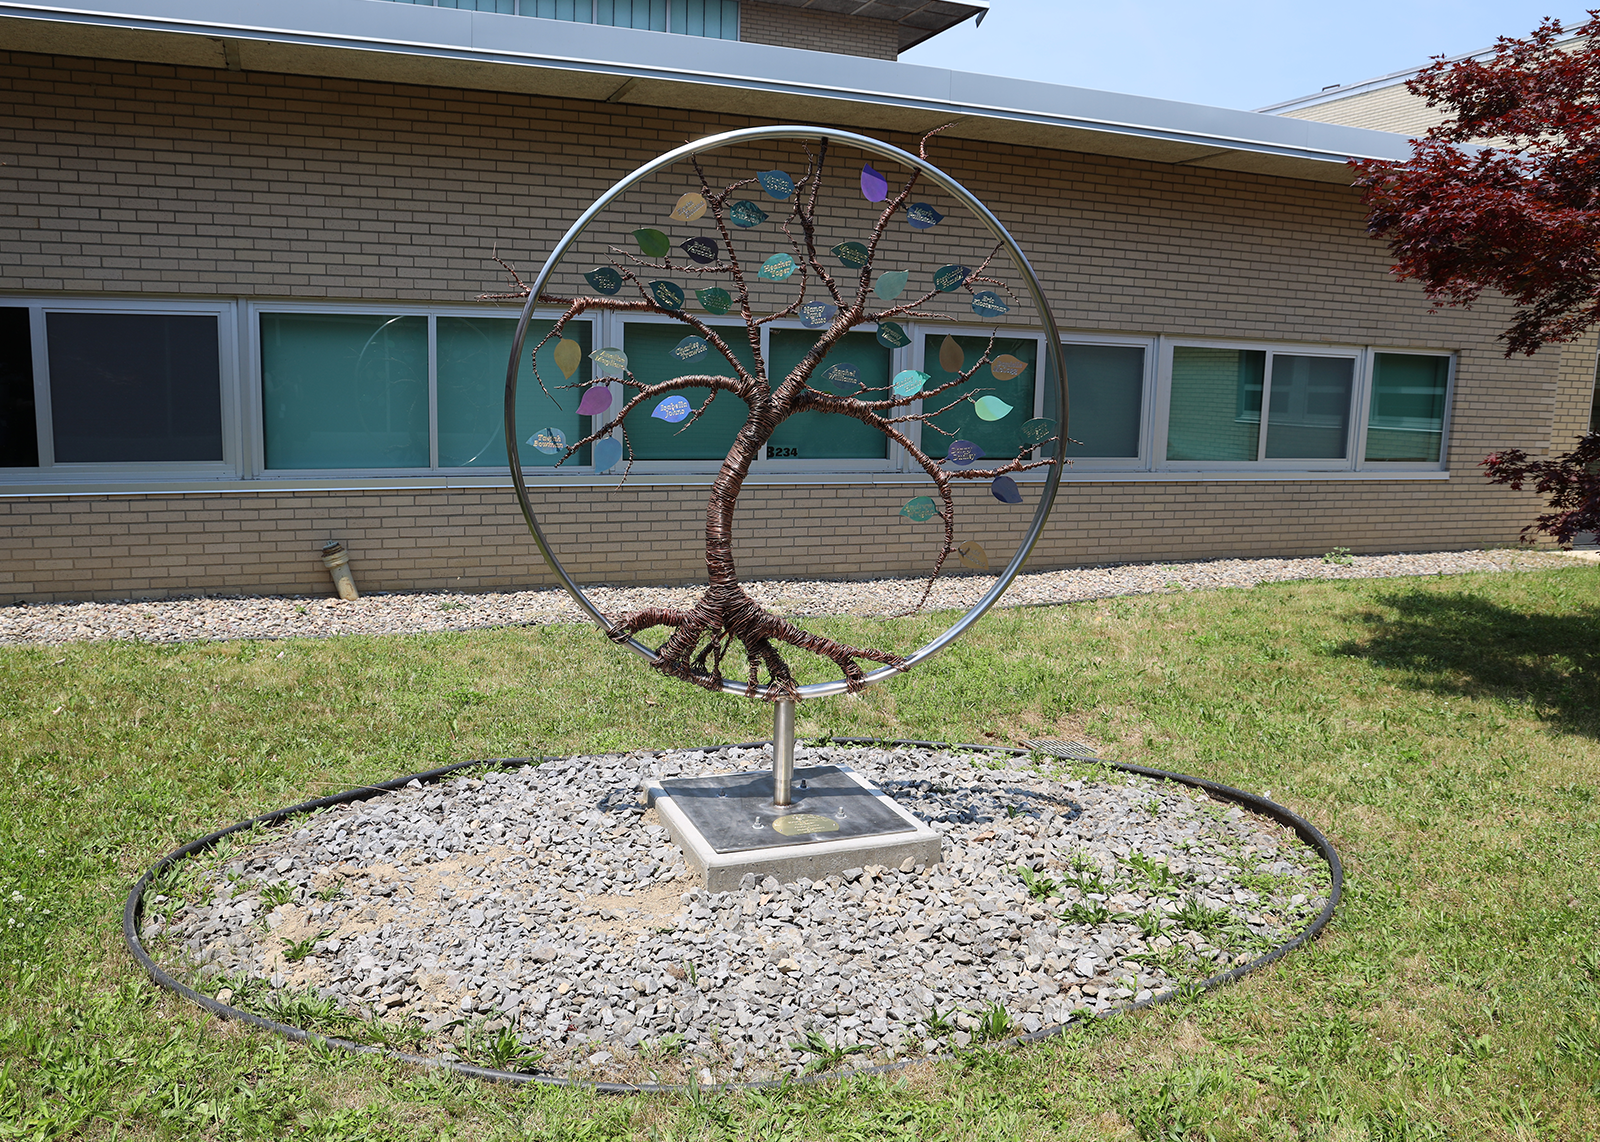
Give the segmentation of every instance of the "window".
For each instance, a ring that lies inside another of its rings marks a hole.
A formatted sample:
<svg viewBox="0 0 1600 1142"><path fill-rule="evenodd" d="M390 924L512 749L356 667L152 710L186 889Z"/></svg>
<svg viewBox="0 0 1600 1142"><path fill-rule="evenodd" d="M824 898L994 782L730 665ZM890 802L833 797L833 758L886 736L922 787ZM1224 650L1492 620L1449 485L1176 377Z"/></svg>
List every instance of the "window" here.
<svg viewBox="0 0 1600 1142"><path fill-rule="evenodd" d="M991 348L989 335L931 332L923 336L923 371L929 375L925 388L931 391L950 382L989 352L990 361L962 385L923 401L922 412L930 414L921 434L921 448L930 459L944 459L952 442L958 439L977 445L986 459L999 460L1016 457L1020 446L1019 427L1036 415L1036 379L1040 344L1038 337L996 337ZM996 397L1010 410L992 420L979 415L976 402L988 396Z"/></svg>
<svg viewBox="0 0 1600 1142"><path fill-rule="evenodd" d="M39 461L37 420L35 406L33 359L29 310L25 307L0 307L0 468L38 467Z"/></svg>
<svg viewBox="0 0 1600 1142"><path fill-rule="evenodd" d="M264 467L269 470L296 470L505 468L504 393L506 369L516 325L514 318L444 314L385 314L334 312L260 313L261 402ZM527 467L555 467L565 449L549 450L549 439L579 440L590 431L591 418L577 415L581 386L590 376L591 325L575 320L564 333L581 350L580 365L568 379L555 364L555 341L539 345L539 373L549 394L525 365L518 379L519 457ZM538 344L553 325L549 320L531 322L524 348ZM589 466L591 452L586 446L561 466L565 469Z"/></svg>
<svg viewBox="0 0 1600 1142"><path fill-rule="evenodd" d="M1441 356L1379 352L1374 354L1371 406L1368 419L1364 458L1368 461L1438 462L1440 458L1451 358Z"/></svg>
<svg viewBox="0 0 1600 1142"><path fill-rule="evenodd" d="M1138 460L1142 435L1147 349L1141 345L1082 343L1068 342L1062 346L1063 364L1067 374L1069 411L1067 435L1080 443L1066 445L1065 455L1072 460Z"/></svg>
<svg viewBox="0 0 1600 1142"><path fill-rule="evenodd" d="M739 0L397 0L402 3L509 14L548 19L641 29L737 41L739 37Z"/></svg>
<svg viewBox="0 0 1600 1142"><path fill-rule="evenodd" d="M637 407L624 421L627 439L636 460L693 460L722 462L749 413L749 408L740 398L721 390L702 415L671 421L653 415L661 400ZM623 348L635 380L650 386L684 375L685 365L672 352L692 331L681 323L633 321L624 325ZM743 326L716 326L737 360L748 370L754 367ZM733 377L735 373L722 355L712 348L694 367L700 375ZM713 390L693 387L669 395L686 398L692 407L700 408Z"/></svg>
<svg viewBox="0 0 1600 1142"><path fill-rule="evenodd" d="M143 303L136 309L95 302L54 301L0 307L0 467L47 470L72 479L102 475L111 467L135 465L147 476L153 466L166 466L174 476L218 473L229 460L231 409L224 346L232 343L231 307L224 303Z"/></svg>
<svg viewBox="0 0 1600 1142"><path fill-rule="evenodd" d="M768 460L886 460L889 455L889 438L872 426L845 415L811 411L798 413L778 425L766 448ZM884 399L889 392L891 351L878 343L874 333L856 331L845 335L841 342L816 365L808 383L809 387L839 395L862 395L868 399ZM817 333L805 329L771 329L767 357L769 376L776 386L816 344ZM855 378L854 382L844 379L847 374L844 365Z"/></svg>

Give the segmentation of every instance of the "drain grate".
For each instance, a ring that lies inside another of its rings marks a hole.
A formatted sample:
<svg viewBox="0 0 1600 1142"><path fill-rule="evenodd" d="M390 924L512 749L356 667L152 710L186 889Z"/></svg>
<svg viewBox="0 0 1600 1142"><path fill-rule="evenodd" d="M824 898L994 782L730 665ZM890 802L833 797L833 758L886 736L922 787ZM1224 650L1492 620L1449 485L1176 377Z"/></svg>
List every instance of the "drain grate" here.
<svg viewBox="0 0 1600 1142"><path fill-rule="evenodd" d="M1027 748L1065 759L1083 759L1100 760L1099 756L1093 748L1078 742L1040 741L1026 741Z"/></svg>

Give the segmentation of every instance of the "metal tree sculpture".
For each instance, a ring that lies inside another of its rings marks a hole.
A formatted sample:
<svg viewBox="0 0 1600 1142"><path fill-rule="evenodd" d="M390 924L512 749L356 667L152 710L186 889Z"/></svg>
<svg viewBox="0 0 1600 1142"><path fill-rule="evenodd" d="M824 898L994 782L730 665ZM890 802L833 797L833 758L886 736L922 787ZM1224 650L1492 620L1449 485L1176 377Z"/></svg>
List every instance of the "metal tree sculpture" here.
<svg viewBox="0 0 1600 1142"><path fill-rule="evenodd" d="M494 297L527 299L507 382L507 439L512 469L536 536L545 544L525 500L514 425L517 364L533 304L562 306L564 311L530 354L538 384L555 399L538 368L538 349L553 340L559 347L568 324L590 310L660 316L681 323L702 340L690 352L720 354L728 369L687 373L653 385L635 378L626 361L591 355L621 383L628 397L613 414L607 405L581 440L555 441L563 461L619 432L627 470L635 460L625 418L651 401L673 401L665 418L691 426L723 395L749 407L708 495L705 528L708 588L690 610L649 608L607 622L610 638L622 643L655 626L671 631L651 661L657 670L709 689L727 690L722 666L737 643L748 668L744 693L787 704L800 692L780 646L806 651L836 663L847 691L859 690L868 680L862 661L902 670L907 659L884 650L851 646L804 629L763 608L742 588L734 561L732 520L741 487L778 425L803 411L845 415L872 427L902 448L933 482L940 502L921 497L914 518L941 518L944 536L918 608L956 547L954 484L955 480L989 480L1060 463L1050 452L1062 436L1054 420L1030 420L1013 457L991 468L947 467L928 455L906 428L913 423L950 436L932 419L969 400L985 415L981 388L951 395L993 362L994 333L975 364L958 363L954 379L925 389L926 373L902 371L890 387L839 392L812 382L819 363L850 331L872 324L887 347L907 343L895 319L948 320L928 307L941 293L966 290L1004 312L1008 305L986 285L1011 294L1009 287L988 271L1006 242L997 242L977 267L943 266L932 290L899 302L908 275L896 270L873 276L879 250L890 222L909 208L921 171L915 164L897 192L869 163L862 168L862 194L883 208L864 243L844 243L828 252L848 269L832 273L817 246L817 211L831 136L852 139L840 132L821 132L815 147L806 146L806 172L795 180L778 170L713 186L696 153L689 152L700 187L680 197L672 218L688 222L710 217L721 243L700 238L684 244L686 259L674 260L666 235L652 229L635 230L638 252L610 246L611 269L586 274L597 295L566 297L542 290L560 251L532 287L511 271L517 290ZM736 232L766 219L737 193L755 185L789 210L780 225L790 248L757 266L742 258ZM761 326L793 317L819 332L813 348L783 377L770 376L761 349ZM732 284L696 292L708 313L738 312L754 365L742 363L718 327L685 310L684 292L661 275L719 279ZM759 281L796 283L792 301L773 312L759 313L748 284L752 272ZM607 200L601 199L568 234L569 242ZM709 389L698 408L676 393ZM555 385L556 390L583 388L589 381ZM927 141L918 148L925 167Z"/></svg>

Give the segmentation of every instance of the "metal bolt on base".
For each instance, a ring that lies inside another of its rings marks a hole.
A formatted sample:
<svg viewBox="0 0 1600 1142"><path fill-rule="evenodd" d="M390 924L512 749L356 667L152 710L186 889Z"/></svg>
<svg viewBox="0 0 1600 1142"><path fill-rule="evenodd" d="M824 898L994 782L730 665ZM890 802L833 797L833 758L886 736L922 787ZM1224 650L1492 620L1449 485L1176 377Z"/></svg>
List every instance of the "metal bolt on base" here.
<svg viewBox="0 0 1600 1142"><path fill-rule="evenodd" d="M795 704L793 700L784 699L774 703L773 762L774 804L778 806L790 806L794 769L795 721Z"/></svg>

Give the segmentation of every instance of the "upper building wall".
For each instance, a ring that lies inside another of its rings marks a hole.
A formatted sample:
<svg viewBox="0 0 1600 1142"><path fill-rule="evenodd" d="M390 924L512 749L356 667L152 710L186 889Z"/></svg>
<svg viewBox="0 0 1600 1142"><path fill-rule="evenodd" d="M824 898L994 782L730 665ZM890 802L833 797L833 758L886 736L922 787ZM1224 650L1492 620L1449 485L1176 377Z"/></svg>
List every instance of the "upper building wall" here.
<svg viewBox="0 0 1600 1142"><path fill-rule="evenodd" d="M1446 118L1440 109L1428 106L1425 100L1410 93L1400 80L1393 84L1283 112L1286 117L1303 119L1401 134L1417 138Z"/></svg>
<svg viewBox="0 0 1600 1142"><path fill-rule="evenodd" d="M881 59L894 60L898 57L900 30L898 25L890 21L847 16L743 0L740 13L740 40L746 42Z"/></svg>

